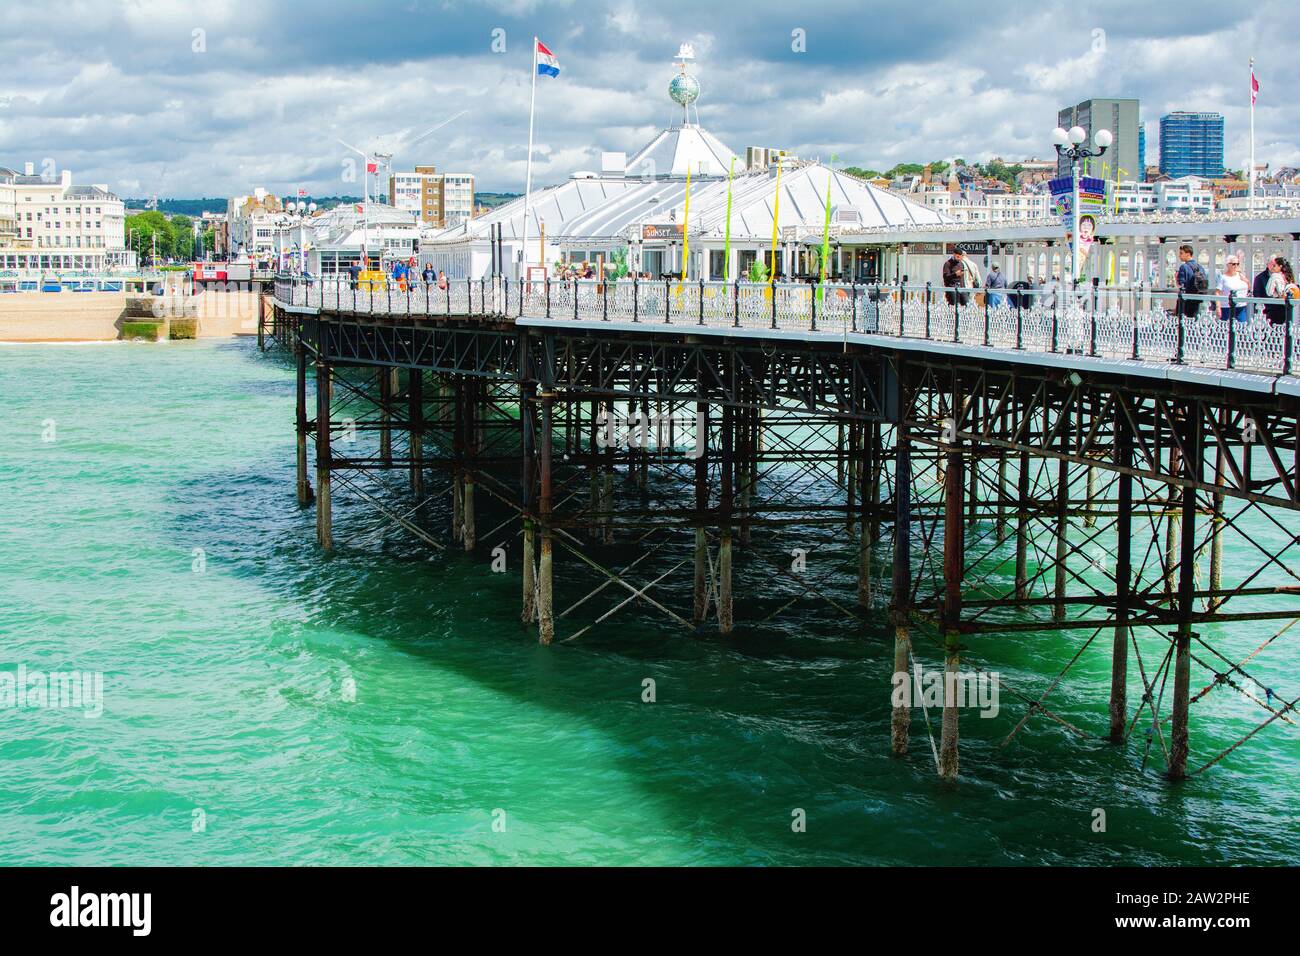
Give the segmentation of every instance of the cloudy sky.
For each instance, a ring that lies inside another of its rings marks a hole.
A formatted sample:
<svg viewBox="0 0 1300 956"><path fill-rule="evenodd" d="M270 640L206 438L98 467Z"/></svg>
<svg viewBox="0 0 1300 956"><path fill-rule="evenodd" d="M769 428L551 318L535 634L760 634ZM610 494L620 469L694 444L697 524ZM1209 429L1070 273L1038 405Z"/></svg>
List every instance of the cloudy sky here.
<svg viewBox="0 0 1300 956"><path fill-rule="evenodd" d="M104 182L124 196L194 197L239 194L261 185L284 195L301 186L316 195L360 192L359 184L344 182L349 154L339 139L364 147L390 142L396 169L423 163L475 173L480 190L521 190L525 176L531 36L536 32L561 60L561 78L538 81L536 177L542 183L599 166L601 149L633 151L677 115L666 93L678 44L687 39L696 47L701 122L742 155L745 145L779 145L803 155L881 169L906 160L1046 156L1057 108L1091 96L1139 97L1153 161L1159 115L1174 109L1221 111L1227 122L1227 164L1242 167L1248 150L1248 59L1254 55L1261 87L1256 119L1258 160L1300 166L1300 131L1293 94L1300 86L1295 7L1291 0L1246 4L1186 0L1176 5L1009 0L994 4L934 0L924 3L655 0L363 0L154 2L150 0L0 2L0 164L18 168L26 161L72 170L77 182ZM461 110L469 111L416 144L422 133Z"/></svg>

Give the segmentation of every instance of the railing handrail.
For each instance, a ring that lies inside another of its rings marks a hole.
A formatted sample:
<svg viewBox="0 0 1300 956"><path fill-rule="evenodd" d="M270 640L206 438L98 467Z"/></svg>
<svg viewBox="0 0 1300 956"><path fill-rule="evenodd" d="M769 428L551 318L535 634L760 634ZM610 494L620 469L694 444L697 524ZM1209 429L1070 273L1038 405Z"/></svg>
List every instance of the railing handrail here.
<svg viewBox="0 0 1300 956"><path fill-rule="evenodd" d="M576 322L630 322L645 325L748 328L801 333L811 338L868 334L1039 354L1068 354L1288 375L1294 367L1300 300L1155 290L1140 285L1125 287L1091 285L995 289L881 282L764 282L686 279L641 280L634 276L608 280L546 277L522 282L505 278L448 280L446 286L409 279L404 286L386 279L352 281L346 275L307 277L277 276L274 293L279 302L353 314L417 317L529 318L559 325Z"/></svg>

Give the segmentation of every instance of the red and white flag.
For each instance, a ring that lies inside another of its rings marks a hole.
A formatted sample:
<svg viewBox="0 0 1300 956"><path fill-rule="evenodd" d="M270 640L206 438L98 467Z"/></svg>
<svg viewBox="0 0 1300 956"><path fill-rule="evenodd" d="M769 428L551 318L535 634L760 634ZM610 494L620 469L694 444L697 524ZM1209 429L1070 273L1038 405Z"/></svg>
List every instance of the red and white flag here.
<svg viewBox="0 0 1300 956"><path fill-rule="evenodd" d="M297 196L301 198L306 197L307 193L305 188L299 187L297 190Z"/></svg>
<svg viewBox="0 0 1300 956"><path fill-rule="evenodd" d="M360 214L364 214L364 204L358 203L355 207L357 212Z"/></svg>
<svg viewBox="0 0 1300 956"><path fill-rule="evenodd" d="M1251 71L1251 101L1252 105L1255 104L1259 87L1258 81L1253 71L1253 65Z"/></svg>
<svg viewBox="0 0 1300 956"><path fill-rule="evenodd" d="M557 77L560 71L558 59L541 41L536 40L535 58L537 66L537 75L543 75Z"/></svg>
<svg viewBox="0 0 1300 956"><path fill-rule="evenodd" d="M377 172L377 162L368 160L366 164L366 172L372 174Z"/></svg>

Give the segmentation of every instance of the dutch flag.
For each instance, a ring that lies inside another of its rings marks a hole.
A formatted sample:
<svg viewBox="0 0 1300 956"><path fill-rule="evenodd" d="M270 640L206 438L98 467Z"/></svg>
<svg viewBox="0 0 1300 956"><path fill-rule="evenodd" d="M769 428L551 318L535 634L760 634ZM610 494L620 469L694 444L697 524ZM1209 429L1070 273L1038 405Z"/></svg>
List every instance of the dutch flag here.
<svg viewBox="0 0 1300 956"><path fill-rule="evenodd" d="M536 41L535 57L538 75L545 75L554 77L558 76L560 71L558 61L554 54L539 40Z"/></svg>

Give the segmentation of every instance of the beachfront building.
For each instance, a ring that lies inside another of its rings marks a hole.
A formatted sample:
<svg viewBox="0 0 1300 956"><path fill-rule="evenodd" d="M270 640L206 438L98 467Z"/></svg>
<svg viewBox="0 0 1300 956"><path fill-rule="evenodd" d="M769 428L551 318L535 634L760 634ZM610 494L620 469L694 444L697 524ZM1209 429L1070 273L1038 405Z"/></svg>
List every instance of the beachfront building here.
<svg viewBox="0 0 1300 956"><path fill-rule="evenodd" d="M434 166L417 165L412 172L400 171L392 173L389 179L388 204L394 208L417 215L421 222L431 227L442 228L453 226L471 218L474 213L474 175L467 173L452 173L438 172Z"/></svg>
<svg viewBox="0 0 1300 956"><path fill-rule="evenodd" d="M17 175L16 171L0 166L0 246L11 244L16 235L15 189L14 185Z"/></svg>
<svg viewBox="0 0 1300 956"><path fill-rule="evenodd" d="M243 195L229 198L227 206L228 240L232 255L247 256L258 261L270 260L274 251L273 234L280 224L280 217L284 210L283 202L277 197L261 187L255 189L252 195Z"/></svg>
<svg viewBox="0 0 1300 956"><path fill-rule="evenodd" d="M1208 214L1215 209L1214 193L1200 177L1188 176L1177 179L1164 179L1153 182L1123 181L1112 192L1113 210L1120 215L1169 214Z"/></svg>
<svg viewBox="0 0 1300 956"><path fill-rule="evenodd" d="M1256 184L1253 208L1258 213L1300 213L1300 185L1281 183ZM1220 212L1240 213L1248 211L1251 207L1248 188L1243 188L1233 192L1228 196L1218 202L1217 207Z"/></svg>
<svg viewBox="0 0 1300 956"><path fill-rule="evenodd" d="M322 213L311 204L283 215L273 231L272 257L278 268L294 271L304 270L315 275L345 273L352 265L360 265L364 246L371 268L385 268L393 261L407 262L417 254L422 226L414 213L373 201L369 203L345 203Z"/></svg>
<svg viewBox="0 0 1300 956"><path fill-rule="evenodd" d="M0 223L0 270L30 272L102 272L135 266L135 255L125 248L125 210L123 202L103 184L74 186L72 173L66 169L56 176L36 173L32 163L27 163L21 173L6 169L0 175L0 219L12 224Z"/></svg>
<svg viewBox="0 0 1300 956"><path fill-rule="evenodd" d="M523 249L525 200L520 197L474 219L432 235L420 244L420 259L453 278L482 278L495 267L507 276L534 275L572 263L655 278L686 275L692 279L736 279L757 273L756 262L784 277L818 274L829 193L832 236L829 275L864 278L879 274L879 264L868 251L858 258L846 256L833 238L843 229L856 227L936 225L951 221L943 213L817 162L783 157L780 165L756 162L753 169L690 115L700 85L683 67L670 84L670 95L683 109L681 121L661 131L628 160L621 153L605 154L601 171L576 171L565 182L534 190L528 211L527 250Z"/></svg>
<svg viewBox="0 0 1300 956"><path fill-rule="evenodd" d="M925 205L958 222L1007 222L1038 218L1048 214L1050 197L1044 192L1010 193L991 193L978 190L965 190L954 192L946 188L929 188L918 194Z"/></svg>

